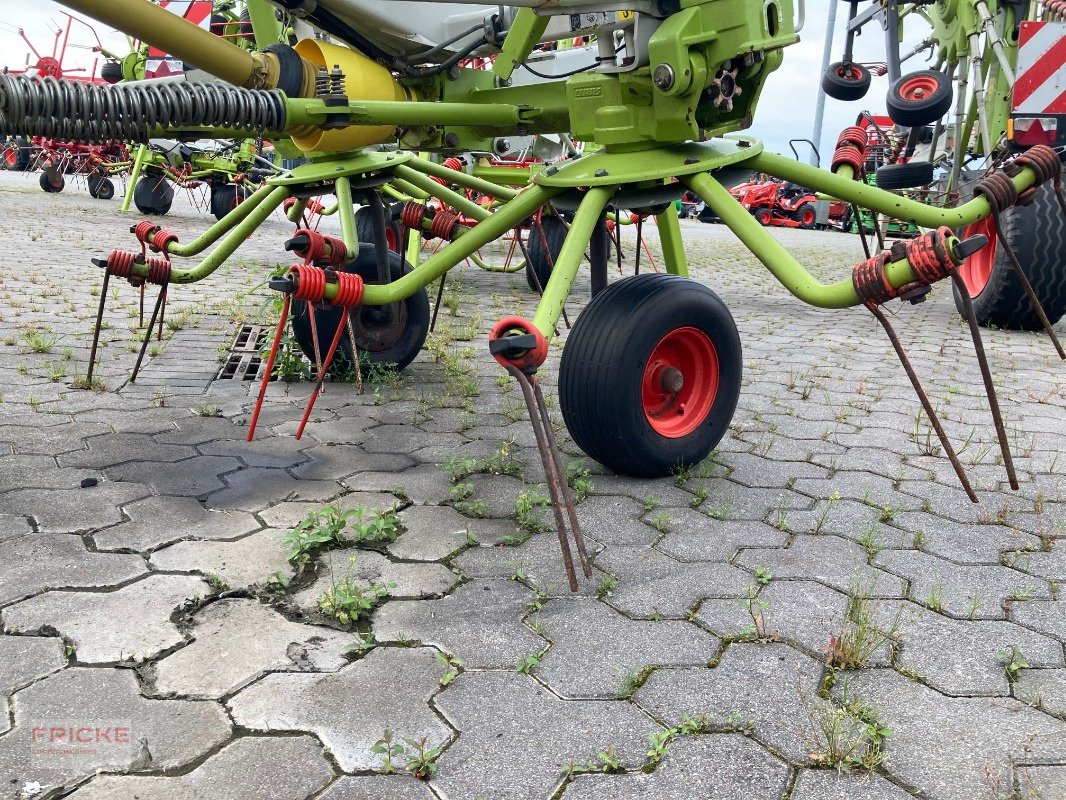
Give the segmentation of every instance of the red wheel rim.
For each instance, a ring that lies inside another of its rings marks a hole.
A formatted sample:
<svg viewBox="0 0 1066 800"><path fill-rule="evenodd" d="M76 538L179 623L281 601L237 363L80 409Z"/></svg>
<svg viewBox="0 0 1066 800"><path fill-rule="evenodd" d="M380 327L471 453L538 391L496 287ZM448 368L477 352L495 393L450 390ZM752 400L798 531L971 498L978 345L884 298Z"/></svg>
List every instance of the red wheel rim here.
<svg viewBox="0 0 1066 800"><path fill-rule="evenodd" d="M769 211L764 211L759 213L758 218L758 222L762 225L768 225L771 220L771 215Z"/></svg>
<svg viewBox="0 0 1066 800"><path fill-rule="evenodd" d="M394 252L399 252L398 248L397 233L389 226L387 226L385 231L387 248Z"/></svg>
<svg viewBox="0 0 1066 800"><path fill-rule="evenodd" d="M803 214L801 220L802 224L806 225L810 225L814 223L815 219L815 214L812 210L808 209Z"/></svg>
<svg viewBox="0 0 1066 800"><path fill-rule="evenodd" d="M940 86L934 77L923 75L908 77L900 84L897 92L900 98L909 102L922 102L932 96Z"/></svg>
<svg viewBox="0 0 1066 800"><path fill-rule="evenodd" d="M17 163L17 158L18 154L16 149L10 147L5 154L5 160L8 165L13 166Z"/></svg>
<svg viewBox="0 0 1066 800"><path fill-rule="evenodd" d="M965 261L959 268L959 274L970 296L974 298L980 295L988 284L994 265L997 253L997 238L994 224L991 217L986 218L965 227L961 238L965 239L978 234L986 236L989 243L969 257Z"/></svg>
<svg viewBox="0 0 1066 800"><path fill-rule="evenodd" d="M652 429L666 438L681 438L695 431L707 418L714 404L719 384L719 362L715 346L705 332L693 327L682 327L667 333L656 345L646 363L641 384L641 397L644 414Z"/></svg>
<svg viewBox="0 0 1066 800"><path fill-rule="evenodd" d="M862 74L860 69L855 64L851 64L847 65L841 65L836 70L836 74L838 78L848 81L854 81L859 82L862 78Z"/></svg>

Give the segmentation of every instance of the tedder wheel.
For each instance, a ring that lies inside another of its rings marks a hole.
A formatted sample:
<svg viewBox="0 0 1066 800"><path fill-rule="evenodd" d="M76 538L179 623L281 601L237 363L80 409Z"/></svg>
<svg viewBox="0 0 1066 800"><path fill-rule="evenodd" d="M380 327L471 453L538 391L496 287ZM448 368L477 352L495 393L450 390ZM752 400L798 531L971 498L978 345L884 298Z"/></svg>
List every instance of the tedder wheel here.
<svg viewBox="0 0 1066 800"><path fill-rule="evenodd" d="M122 62L114 61L106 61L102 66L100 72L100 76L107 84L114 84L120 82L123 78Z"/></svg>
<svg viewBox="0 0 1066 800"><path fill-rule="evenodd" d="M741 347L738 330L726 306L710 288L690 280L664 274L647 273L613 282L589 303L575 323L562 354L559 375L560 407L571 437L590 456L616 472L642 477L663 477L679 466L696 464L706 457L726 432L739 398L742 368Z"/></svg>
<svg viewBox="0 0 1066 800"><path fill-rule="evenodd" d="M62 191L65 186L65 181L61 173L59 176L59 181L57 185L53 185L49 179L47 173L41 172L39 179L39 184L41 189L47 193L57 193Z"/></svg>
<svg viewBox="0 0 1066 800"><path fill-rule="evenodd" d="M943 117L950 108L953 94L951 80L944 73L934 70L922 70L900 77L890 88L886 99L887 113L894 123L906 127L918 127L932 124Z"/></svg>
<svg viewBox="0 0 1066 800"><path fill-rule="evenodd" d="M843 101L853 101L863 98L869 90L871 83L871 74L869 70L860 64L839 62L830 65L822 77L821 86L825 94L835 99Z"/></svg>
<svg viewBox="0 0 1066 800"><path fill-rule="evenodd" d="M542 213L539 227L535 219L531 223L527 243L528 259L526 265L526 276L529 287L535 291L543 291L551 276L553 266L560 254L567 234L567 228L563 220L558 217Z"/></svg>
<svg viewBox="0 0 1066 800"><path fill-rule="evenodd" d="M424 288L410 297L392 306L390 310L377 306L360 306L352 313L352 328L361 363L364 369L372 365L387 365L399 369L406 367L420 352L428 333L430 318L429 300ZM305 301L294 299L292 303L292 329L295 340L307 357L314 363L314 346L309 312ZM331 305L314 310L320 353L324 357L340 322L341 310ZM373 245L362 242L358 258L343 269L361 275L367 284L377 283L377 264ZM389 250L390 280L395 281L412 271L412 267L395 252ZM342 334L335 358L342 363L351 363L351 345L347 334Z"/></svg>
<svg viewBox="0 0 1066 800"><path fill-rule="evenodd" d="M879 189L894 190L928 186L933 181L934 169L932 163L925 161L914 161L906 163L881 166L876 171L876 183Z"/></svg>
<svg viewBox="0 0 1066 800"><path fill-rule="evenodd" d="M109 200L113 198L115 193L115 188L114 184L109 178L97 176L90 176L87 181L89 194L94 198L104 200Z"/></svg>
<svg viewBox="0 0 1066 800"><path fill-rule="evenodd" d="M14 171L24 171L28 169L31 158L30 155L30 145L26 140L17 137L9 141L4 155L6 169Z"/></svg>
<svg viewBox="0 0 1066 800"><path fill-rule="evenodd" d="M169 212L174 198L174 191L170 183L159 172L148 172L139 179L135 187L134 196L134 203L140 212L147 215L164 215Z"/></svg>
<svg viewBox="0 0 1066 800"><path fill-rule="evenodd" d="M1031 205L1010 207L1000 215L1003 234L1015 252L1050 322L1054 325L1066 312L1066 223L1055 199L1053 187L1047 184L1039 188ZM958 271L970 295L977 320L981 325L1024 330L1039 330L1042 326L1004 251L997 240L993 223L990 217L967 226L962 233L963 238L980 233L989 237L989 243L965 261ZM957 288L954 292L956 306L962 314L962 303Z"/></svg>
<svg viewBox="0 0 1066 800"><path fill-rule="evenodd" d="M359 242L374 244L374 228L371 208L367 206L358 208L355 214L355 221L357 238ZM389 219L389 209L386 203L386 224L385 228L386 240L389 250L399 253L401 233L399 225L396 221Z"/></svg>
<svg viewBox="0 0 1066 800"><path fill-rule="evenodd" d="M233 184L224 184L211 188L210 205L211 212L216 219L220 220L247 198L248 193L246 187Z"/></svg>
<svg viewBox="0 0 1066 800"><path fill-rule="evenodd" d="M815 204L810 202L805 202L799 206L793 214L794 218L800 223L800 227L804 229L811 229L815 228L817 216Z"/></svg>

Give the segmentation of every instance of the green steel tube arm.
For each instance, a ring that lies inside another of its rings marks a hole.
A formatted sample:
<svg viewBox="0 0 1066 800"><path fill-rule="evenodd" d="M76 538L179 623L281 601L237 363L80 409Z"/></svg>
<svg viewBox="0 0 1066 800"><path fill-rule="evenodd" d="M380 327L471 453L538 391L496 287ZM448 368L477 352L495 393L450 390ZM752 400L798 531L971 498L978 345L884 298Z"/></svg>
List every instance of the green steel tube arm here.
<svg viewBox="0 0 1066 800"><path fill-rule="evenodd" d="M359 250L358 235L355 226L352 192L348 176L340 176L335 180L334 188L339 214L339 222L341 230L341 238L349 253L358 254Z"/></svg>
<svg viewBox="0 0 1066 800"><path fill-rule="evenodd" d="M184 244L174 243L167 248L170 254L181 257L188 257L196 255L220 238L249 215L264 201L271 192L270 187L262 186L250 195L225 217L214 224L196 238Z"/></svg>
<svg viewBox="0 0 1066 800"><path fill-rule="evenodd" d="M439 199L456 210L476 220L480 221L492 216L490 212L458 193L433 181L430 177L405 165L396 166L394 173L396 177Z"/></svg>
<svg viewBox="0 0 1066 800"><path fill-rule="evenodd" d="M517 196L518 192L514 189L508 188L497 183L462 172L450 169L422 158L408 162L410 167L448 181L503 200L510 200ZM519 185L524 185L529 182L529 171L517 170L508 168L508 172L521 174L523 178Z"/></svg>

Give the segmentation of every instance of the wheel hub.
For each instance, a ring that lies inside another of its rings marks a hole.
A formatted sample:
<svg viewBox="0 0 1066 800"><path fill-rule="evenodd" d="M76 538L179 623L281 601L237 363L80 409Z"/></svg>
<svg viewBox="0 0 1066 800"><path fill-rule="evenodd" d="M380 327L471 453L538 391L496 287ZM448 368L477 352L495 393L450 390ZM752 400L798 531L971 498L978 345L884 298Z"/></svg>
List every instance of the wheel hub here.
<svg viewBox="0 0 1066 800"><path fill-rule="evenodd" d="M680 438L691 433L704 423L710 413L717 395L719 380L719 361L714 345L706 333L696 327L682 327L667 333L656 345L647 361L642 379L641 398L646 419L654 431L667 438Z"/></svg>

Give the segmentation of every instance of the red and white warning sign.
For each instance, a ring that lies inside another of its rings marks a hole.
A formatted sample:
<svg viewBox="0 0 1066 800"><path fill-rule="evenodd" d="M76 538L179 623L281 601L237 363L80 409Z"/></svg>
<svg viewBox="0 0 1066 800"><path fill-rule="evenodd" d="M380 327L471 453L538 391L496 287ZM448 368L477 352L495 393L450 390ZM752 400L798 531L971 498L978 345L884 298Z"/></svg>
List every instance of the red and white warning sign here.
<svg viewBox="0 0 1066 800"><path fill-rule="evenodd" d="M160 6L206 30L210 29L213 4L212 0L161 0ZM161 50L150 46L148 50L145 71L145 78L160 78L184 73L184 65L181 60L173 57Z"/></svg>
<svg viewBox="0 0 1066 800"><path fill-rule="evenodd" d="M1044 115L1055 114L1066 114L1066 22L1021 22L1018 58L1013 98L1013 113L1018 114Z"/></svg>

